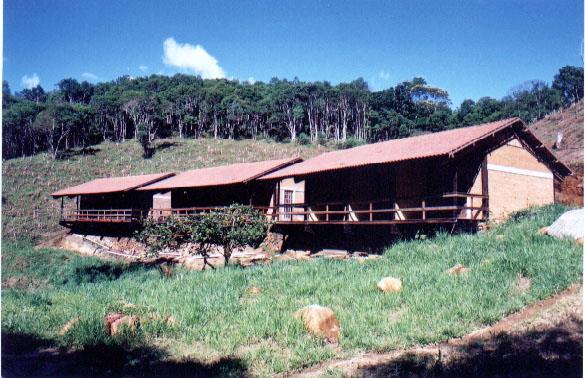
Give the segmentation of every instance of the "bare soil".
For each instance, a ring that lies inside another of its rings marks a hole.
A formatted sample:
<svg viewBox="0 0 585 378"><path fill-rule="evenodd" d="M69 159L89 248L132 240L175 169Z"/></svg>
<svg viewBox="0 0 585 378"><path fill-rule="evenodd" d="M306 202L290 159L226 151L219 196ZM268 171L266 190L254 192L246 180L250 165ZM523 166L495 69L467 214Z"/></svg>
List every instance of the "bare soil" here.
<svg viewBox="0 0 585 378"><path fill-rule="evenodd" d="M513 377L522 376L563 377L582 376L583 370L582 335L583 325L582 286L577 284L552 297L534 304L505 318L493 325L473 332L461 338L453 339L439 344L422 346L382 354L368 353L346 360L337 360L329 361L307 370L289 375L296 377L312 377L324 375L344 376L383 377L404 376L417 377L454 376L496 376Z"/></svg>

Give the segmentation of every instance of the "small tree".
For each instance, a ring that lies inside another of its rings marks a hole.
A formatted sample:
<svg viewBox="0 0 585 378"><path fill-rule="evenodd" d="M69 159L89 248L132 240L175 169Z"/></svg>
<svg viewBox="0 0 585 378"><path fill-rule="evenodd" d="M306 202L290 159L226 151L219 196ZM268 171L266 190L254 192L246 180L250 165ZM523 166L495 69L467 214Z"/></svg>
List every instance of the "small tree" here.
<svg viewBox="0 0 585 378"><path fill-rule="evenodd" d="M206 261L211 251L217 246L223 247L221 251L227 266L234 249L248 245L257 246L265 237L270 223L263 214L250 206L238 205L232 205L228 207L194 215L185 218L169 217L163 222L148 220L143 224L143 228L137 235L137 239L149 246L149 253L156 256L161 251L166 249L173 250L189 244L193 247L189 253L202 255Z"/></svg>
<svg viewBox="0 0 585 378"><path fill-rule="evenodd" d="M143 158L150 158L152 155L152 151L150 138L148 126L142 123L137 126L137 135L136 133L137 140L141 146L143 150Z"/></svg>

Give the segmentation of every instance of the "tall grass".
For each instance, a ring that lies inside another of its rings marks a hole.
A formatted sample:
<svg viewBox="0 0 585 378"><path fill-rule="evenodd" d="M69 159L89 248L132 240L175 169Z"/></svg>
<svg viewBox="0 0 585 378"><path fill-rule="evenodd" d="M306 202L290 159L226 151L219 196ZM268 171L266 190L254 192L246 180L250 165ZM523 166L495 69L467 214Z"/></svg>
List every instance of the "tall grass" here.
<svg viewBox="0 0 585 378"><path fill-rule="evenodd" d="M239 356L255 374L266 375L302 368L333 357L354 354L360 351L387 351L419 343L435 342L462 335L482 326L493 322L533 301L547 297L581 280L582 271L582 251L573 241L537 235L537 230L553 221L564 209L557 205L523 213L506 223L481 234L451 236L441 234L433 238L400 242L388 248L382 259L365 262L331 260L276 262L268 266L245 268L231 267L214 271L191 272L178 268L172 278L163 279L157 270L137 269L53 250L33 250L28 244L4 243L3 278L30 276L36 283L2 290L2 332L34 334L64 346L87 346L97 342L128 346L143 343L163 345L172 356L186 355L204 360L220 356ZM308 335L292 315L298 308L315 303L330 307L336 312L342 327L341 349L334 349ZM113 310L138 315L141 319L139 330L123 339L107 337L102 317ZM398 294L382 294L376 290L376 282L385 275L403 278L404 289ZM471 269L467 275L451 276L444 271L460 262ZM76 317L82 320L64 337L57 333L67 321ZM530 278L531 285L528 291L516 290L517 277ZM251 285L263 290L257 296L246 293ZM177 321L173 326L164 321L169 315ZM104 273L87 278L87 271ZM99 268L105 264L113 268Z"/></svg>

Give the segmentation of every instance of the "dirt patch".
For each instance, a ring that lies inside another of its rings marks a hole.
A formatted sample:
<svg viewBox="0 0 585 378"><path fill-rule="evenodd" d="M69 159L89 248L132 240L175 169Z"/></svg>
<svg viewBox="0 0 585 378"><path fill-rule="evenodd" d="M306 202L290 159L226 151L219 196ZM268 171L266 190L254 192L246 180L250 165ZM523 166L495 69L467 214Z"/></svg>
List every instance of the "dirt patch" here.
<svg viewBox="0 0 585 378"><path fill-rule="evenodd" d="M415 347L382 354L368 353L351 359L330 361L291 376L300 377L314 377L333 371L341 375L375 377L402 376L561 376L582 376L582 285L575 285L570 288L548 299L533 304L493 325L473 332L461 338L453 339L439 344Z"/></svg>

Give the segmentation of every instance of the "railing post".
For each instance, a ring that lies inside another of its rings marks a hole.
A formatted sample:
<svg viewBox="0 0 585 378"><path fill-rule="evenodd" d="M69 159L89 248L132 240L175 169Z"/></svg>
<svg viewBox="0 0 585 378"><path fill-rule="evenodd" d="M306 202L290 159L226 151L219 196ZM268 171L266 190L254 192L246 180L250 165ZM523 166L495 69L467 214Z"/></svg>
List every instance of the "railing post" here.
<svg viewBox="0 0 585 378"><path fill-rule="evenodd" d="M422 219L425 220L426 220L426 211L425 209L426 203L424 199L422 202Z"/></svg>
<svg viewBox="0 0 585 378"><path fill-rule="evenodd" d="M329 219L329 206L327 203L326 208L326 220L328 223Z"/></svg>
<svg viewBox="0 0 585 378"><path fill-rule="evenodd" d="M373 214L372 212L373 208L373 204L371 201L369 204L369 221L372 222L373 220Z"/></svg>

